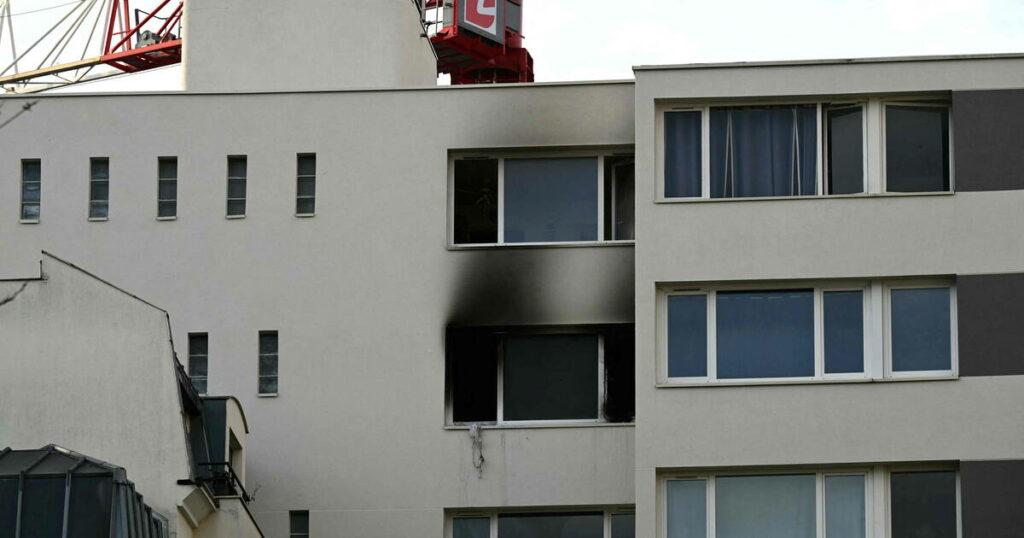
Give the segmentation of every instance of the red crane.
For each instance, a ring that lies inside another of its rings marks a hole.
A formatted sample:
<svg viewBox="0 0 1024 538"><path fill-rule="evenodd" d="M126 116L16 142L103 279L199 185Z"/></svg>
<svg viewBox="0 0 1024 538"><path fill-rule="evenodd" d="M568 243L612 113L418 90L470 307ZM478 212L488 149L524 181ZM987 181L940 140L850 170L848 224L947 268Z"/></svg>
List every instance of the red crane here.
<svg viewBox="0 0 1024 538"><path fill-rule="evenodd" d="M450 74L452 84L510 83L534 82L533 58L523 46L522 23L522 0L428 0L425 4L425 17L429 35L437 56L438 72Z"/></svg>

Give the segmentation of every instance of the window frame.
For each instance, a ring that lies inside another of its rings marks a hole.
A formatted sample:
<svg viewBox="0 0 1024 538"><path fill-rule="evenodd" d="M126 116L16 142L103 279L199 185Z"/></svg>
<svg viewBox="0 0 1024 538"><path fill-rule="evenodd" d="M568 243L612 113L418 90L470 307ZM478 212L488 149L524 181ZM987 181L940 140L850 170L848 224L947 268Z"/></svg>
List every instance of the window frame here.
<svg viewBox="0 0 1024 538"><path fill-rule="evenodd" d="M236 154L238 155L228 155L225 161L226 168L225 215L226 219L242 219L247 216L248 208L248 155ZM245 189L245 196L241 198L232 198L230 194L231 188L230 186L232 179L240 179L244 181ZM231 161L234 159L240 159L244 160L246 169L244 176L231 176ZM244 210L238 214L231 214L231 201L241 201L244 206Z"/></svg>
<svg viewBox="0 0 1024 538"><path fill-rule="evenodd" d="M888 194L898 195L943 194L956 192L955 185L953 113L951 103L927 99L909 100L905 98L895 98L880 100L880 112L881 116L879 125L880 153L881 192ZM888 188L887 165L888 144L887 123L887 114L889 106L925 108L938 108L947 110L947 163L949 174L949 190L911 192L890 192Z"/></svg>
<svg viewBox="0 0 1024 538"><path fill-rule="evenodd" d="M301 218L307 218L316 216L316 186L317 182L319 161L317 154L314 152L296 153L296 172L295 193L296 207L295 216ZM303 158L313 158L314 172L312 175L300 173L299 164ZM312 179L314 188L314 195L304 195L300 194L300 184L303 179ZM314 211L307 213L299 212L299 203L304 200L312 200L314 205Z"/></svg>
<svg viewBox="0 0 1024 538"><path fill-rule="evenodd" d="M278 397L280 392L280 344L279 331L275 330L263 330L258 331L257 344L257 397ZM259 341L265 335L274 335L276 341L275 343L277 349L275 353L263 353L259 346ZM273 375L263 375L261 365L263 357L273 357L277 368L277 373ZM273 378L277 380L276 391L272 392L261 392L260 383L263 378Z"/></svg>
<svg viewBox="0 0 1024 538"><path fill-rule="evenodd" d="M206 391L196 391L201 395L207 395L209 389L208 385L209 379L209 333L187 333L188 353L188 376L195 387L195 380L201 378L206 385ZM192 364L193 358L201 357L206 360L207 376L196 376L192 375ZM198 354L193 352L192 345L192 338L202 336L206 338L207 349L205 354Z"/></svg>
<svg viewBox="0 0 1024 538"><path fill-rule="evenodd" d="M87 193L88 197L87 218L88 222L103 222L109 220L110 202L110 193L109 189L110 175L110 157L89 157L89 188ZM107 190L107 197L105 200L93 199L93 195L92 191L94 184L106 184ZM99 178L95 177L93 167L97 164L105 161L107 168L107 178ZM106 204L106 216L93 216L93 207L99 204Z"/></svg>
<svg viewBox="0 0 1024 538"><path fill-rule="evenodd" d="M38 158L20 159L19 203L19 223L28 224L38 224L41 220L41 207L42 191L41 187L42 179L42 159ZM33 201L25 201L26 185L33 184L38 184L39 200ZM39 178L36 180L27 180L25 176L25 166L33 163L39 166ZM25 207L28 205L35 205L38 207L36 218L25 218Z"/></svg>
<svg viewBox="0 0 1024 538"><path fill-rule="evenodd" d="M956 282L954 278L930 277L920 278L781 281L686 285L661 284L657 287L656 300L657 387L689 387L745 385L859 382L929 379L958 379ZM814 289L814 339L815 375L806 377L777 377L730 379L718 379L717 372L716 296L718 291L767 291L789 289ZM893 372L891 350L891 290L896 289L922 289L947 287L950 291L951 351L952 369L937 371ZM863 294L863 371L854 373L825 373L824 293L860 290ZM706 329L707 375L703 377L669 377L668 300L670 296L706 296Z"/></svg>
<svg viewBox="0 0 1024 538"><path fill-rule="evenodd" d="M158 156L157 161L157 220L176 220L178 215L178 190L179 160L177 156ZM161 193L160 189L161 185L166 182L174 182L175 197L172 199L164 199L160 197ZM161 177L161 163L174 161L175 170L175 177L171 178L167 178ZM174 205L174 214L169 216L160 216L160 210L161 204L172 202Z"/></svg>
<svg viewBox="0 0 1024 538"><path fill-rule="evenodd" d="M512 514L518 515L537 514L584 514L601 512L603 517L603 538L613 538L611 534L611 520L614 515L635 515L635 506L615 505L613 506L579 507L566 508L532 507L520 509L510 508L505 508L494 510L465 508L467 509L447 509L445 515L444 534L445 538L454 538L454 520L462 518L488 518L490 522L490 529L489 538L498 538L498 516Z"/></svg>
<svg viewBox="0 0 1024 538"><path fill-rule="evenodd" d="M740 476L756 476L814 474L816 482L816 538L825 538L826 515L825 478L832 476L865 476L865 538L886 538L891 536L892 507L891 484L891 475L895 473L918 472L953 472L956 480L957 538L962 536L962 506L960 470L953 464L930 463L925 464L855 465L819 468L803 467L777 467L762 469L729 470L717 471L670 471L659 474L657 485L657 537L668 538L668 511L667 496L668 482L678 480L705 480L706 521L707 519L706 538L716 538L716 498L715 479L719 477Z"/></svg>
<svg viewBox="0 0 1024 538"><path fill-rule="evenodd" d="M636 239L624 240L610 239L606 237L605 222L605 205L606 179L605 174L606 160L610 158L636 158L634 148L616 147L591 150L536 150L462 151L452 151L448 157L448 186L447 193L446 228L447 245L449 249L463 249L507 247L591 246L596 245L633 245ZM509 159L560 159L563 158L596 158L598 171L596 201L597 205L596 240L588 241L518 242L506 242L504 235L505 212L504 197L505 161ZM497 160L497 241L493 243L455 243L455 162L459 160Z"/></svg>

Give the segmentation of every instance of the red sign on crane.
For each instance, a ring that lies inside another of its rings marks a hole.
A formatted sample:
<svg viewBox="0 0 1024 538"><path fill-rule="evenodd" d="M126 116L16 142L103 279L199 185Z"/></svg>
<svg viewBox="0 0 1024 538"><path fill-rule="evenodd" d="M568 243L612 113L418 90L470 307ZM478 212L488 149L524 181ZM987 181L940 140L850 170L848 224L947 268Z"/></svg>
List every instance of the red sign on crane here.
<svg viewBox="0 0 1024 538"><path fill-rule="evenodd" d="M425 6L428 14L433 12L434 18L425 22L437 27L430 37L438 58L438 73L450 73L452 84L513 83L534 82L533 58L522 45L522 0L428 0Z"/></svg>

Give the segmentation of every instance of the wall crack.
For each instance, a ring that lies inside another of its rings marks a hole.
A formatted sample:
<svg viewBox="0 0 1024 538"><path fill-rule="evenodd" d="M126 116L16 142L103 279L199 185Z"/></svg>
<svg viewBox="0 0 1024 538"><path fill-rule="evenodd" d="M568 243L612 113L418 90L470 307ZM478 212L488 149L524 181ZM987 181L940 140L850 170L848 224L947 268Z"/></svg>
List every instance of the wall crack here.
<svg viewBox="0 0 1024 538"><path fill-rule="evenodd" d="M12 294L5 298L0 300L0 308L11 302L21 293L27 288L28 282L23 282L20 288Z"/></svg>

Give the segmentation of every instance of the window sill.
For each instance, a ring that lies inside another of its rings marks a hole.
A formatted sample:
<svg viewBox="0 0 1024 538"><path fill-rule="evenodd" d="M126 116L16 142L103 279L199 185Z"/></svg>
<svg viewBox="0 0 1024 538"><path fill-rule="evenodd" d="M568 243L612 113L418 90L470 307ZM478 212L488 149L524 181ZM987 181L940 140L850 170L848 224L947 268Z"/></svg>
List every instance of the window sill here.
<svg viewBox="0 0 1024 538"><path fill-rule="evenodd" d="M109 220L109 218L105 217L89 217L87 220L90 222L105 222Z"/></svg>
<svg viewBox="0 0 1024 538"><path fill-rule="evenodd" d="M177 220L177 216L167 216L163 217L156 217L157 222L158 221L172 221Z"/></svg>
<svg viewBox="0 0 1024 538"><path fill-rule="evenodd" d="M297 218L312 218L316 216L316 214L314 213L299 213L295 214L296 219Z"/></svg>
<svg viewBox="0 0 1024 538"><path fill-rule="evenodd" d="M863 378L809 379L763 380L721 381L698 383L680 383L662 382L656 383L655 388L701 388L724 387L765 386L806 385L851 384L864 384L932 381L957 381L960 377L952 374L951 376L901 377L873 378L875 379Z"/></svg>
<svg viewBox="0 0 1024 538"><path fill-rule="evenodd" d="M532 243L477 244L459 244L457 245L449 244L447 248L451 251L472 250L507 249L540 248L558 248L603 247L620 247L624 246L631 247L635 245L635 240L617 240L615 241L560 242Z"/></svg>
<svg viewBox="0 0 1024 538"><path fill-rule="evenodd" d="M37 219L33 220L24 219L20 219L19 222L21 224L39 224L40 220Z"/></svg>
<svg viewBox="0 0 1024 538"><path fill-rule="evenodd" d="M604 422L561 422L554 421L550 422L530 422L497 424L493 423L481 423L480 428L486 430L504 430L531 429L596 428L619 427L635 427L635 422L616 423ZM443 430L457 431L470 429L469 424L446 424Z"/></svg>
<svg viewBox="0 0 1024 538"><path fill-rule="evenodd" d="M259 398L276 398L280 395L277 393L260 393L256 395Z"/></svg>
<svg viewBox="0 0 1024 538"><path fill-rule="evenodd" d="M246 215L226 215L225 218L229 220L235 220L242 219L246 218Z"/></svg>
<svg viewBox="0 0 1024 538"><path fill-rule="evenodd" d="M773 197L748 197L726 198L657 198L654 203L661 204L690 203L716 203L770 201L789 200L819 200L842 199L867 199L890 198L947 196L953 196L956 191L943 191L941 192L925 192L903 193L894 192L876 193L865 193L834 195L783 196Z"/></svg>

